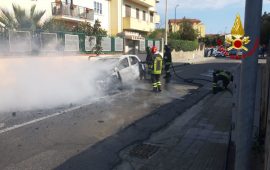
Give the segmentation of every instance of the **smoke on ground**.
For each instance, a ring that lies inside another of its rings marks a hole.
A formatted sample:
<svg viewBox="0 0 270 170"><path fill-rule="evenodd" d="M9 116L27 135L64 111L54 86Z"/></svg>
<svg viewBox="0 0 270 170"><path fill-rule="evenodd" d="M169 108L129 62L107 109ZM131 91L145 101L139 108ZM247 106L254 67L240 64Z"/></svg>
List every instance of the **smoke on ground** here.
<svg viewBox="0 0 270 170"><path fill-rule="evenodd" d="M86 57L57 57L53 56L49 57L42 57L33 56L29 57L0 58L0 79L1 77L0 86L0 113L19 110L24 110L43 109L55 107L72 103L78 103L82 101L100 96L101 92L97 90L96 81L105 71L113 69L115 63L107 63L105 62L97 64L88 60Z"/></svg>

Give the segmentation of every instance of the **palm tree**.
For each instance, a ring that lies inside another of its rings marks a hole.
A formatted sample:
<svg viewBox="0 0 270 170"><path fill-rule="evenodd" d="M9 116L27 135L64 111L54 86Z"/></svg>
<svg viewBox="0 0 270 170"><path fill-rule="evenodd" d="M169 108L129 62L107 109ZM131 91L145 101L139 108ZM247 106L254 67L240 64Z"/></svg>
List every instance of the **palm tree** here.
<svg viewBox="0 0 270 170"><path fill-rule="evenodd" d="M14 16L8 11L4 9L1 8L0 10L2 13L2 15L0 15L0 23L5 26L3 27L7 30L28 30L35 31L36 29L39 25L39 23L42 17L45 13L47 11L41 11L35 12L36 6L37 5L32 5L30 10L30 14L28 16L26 13L25 9L23 9L18 5L12 4L13 8Z"/></svg>

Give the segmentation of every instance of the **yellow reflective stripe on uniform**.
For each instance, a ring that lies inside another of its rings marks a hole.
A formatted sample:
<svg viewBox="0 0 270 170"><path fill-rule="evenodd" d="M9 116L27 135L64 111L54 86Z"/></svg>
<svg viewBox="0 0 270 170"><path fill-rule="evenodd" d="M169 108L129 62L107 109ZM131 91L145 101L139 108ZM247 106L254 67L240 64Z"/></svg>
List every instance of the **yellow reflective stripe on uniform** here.
<svg viewBox="0 0 270 170"><path fill-rule="evenodd" d="M163 62L162 58L160 54L156 54L155 58L153 62L152 74L161 74L162 68L162 62Z"/></svg>

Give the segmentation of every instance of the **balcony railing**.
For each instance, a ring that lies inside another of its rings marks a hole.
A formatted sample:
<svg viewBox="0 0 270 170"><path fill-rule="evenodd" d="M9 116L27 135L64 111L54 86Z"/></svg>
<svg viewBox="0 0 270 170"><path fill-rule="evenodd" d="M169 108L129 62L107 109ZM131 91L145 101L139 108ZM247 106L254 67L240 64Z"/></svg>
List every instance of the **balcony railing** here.
<svg viewBox="0 0 270 170"><path fill-rule="evenodd" d="M55 16L65 16L70 17L76 19L84 19L92 21L94 20L94 11L95 10L84 7L78 6L79 5L70 4L62 2L53 2L51 3L52 9L52 15Z"/></svg>
<svg viewBox="0 0 270 170"><path fill-rule="evenodd" d="M128 17L124 17L123 20L123 28L129 30L136 30L148 32L154 30L155 28L155 24L152 22L148 21L140 20L136 18Z"/></svg>

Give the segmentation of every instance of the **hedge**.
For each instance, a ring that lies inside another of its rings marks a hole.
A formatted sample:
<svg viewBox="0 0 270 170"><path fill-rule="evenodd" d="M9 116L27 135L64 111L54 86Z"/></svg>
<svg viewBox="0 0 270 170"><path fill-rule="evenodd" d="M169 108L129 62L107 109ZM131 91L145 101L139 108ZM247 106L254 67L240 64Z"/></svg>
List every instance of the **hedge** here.
<svg viewBox="0 0 270 170"><path fill-rule="evenodd" d="M193 41L181 40L174 40L170 39L169 41L168 39L168 44L171 48L172 50L174 49L176 51L194 51L194 50L198 49L199 45L198 41L197 40Z"/></svg>

